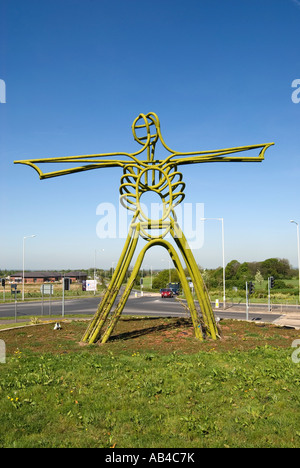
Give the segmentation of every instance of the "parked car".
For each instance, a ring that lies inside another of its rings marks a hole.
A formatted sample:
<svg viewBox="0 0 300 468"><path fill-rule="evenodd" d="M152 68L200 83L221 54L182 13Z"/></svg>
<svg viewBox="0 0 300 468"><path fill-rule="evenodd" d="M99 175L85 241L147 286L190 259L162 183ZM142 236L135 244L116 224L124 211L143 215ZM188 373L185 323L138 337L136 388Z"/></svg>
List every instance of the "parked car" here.
<svg viewBox="0 0 300 468"><path fill-rule="evenodd" d="M162 298L171 297L171 298L173 297L173 293L172 289L168 288L164 288L166 289L161 289L161 296Z"/></svg>
<svg viewBox="0 0 300 468"><path fill-rule="evenodd" d="M166 286L172 290L174 295L179 295L180 293L180 283L176 283L175 282L171 283L167 283L169 284Z"/></svg>

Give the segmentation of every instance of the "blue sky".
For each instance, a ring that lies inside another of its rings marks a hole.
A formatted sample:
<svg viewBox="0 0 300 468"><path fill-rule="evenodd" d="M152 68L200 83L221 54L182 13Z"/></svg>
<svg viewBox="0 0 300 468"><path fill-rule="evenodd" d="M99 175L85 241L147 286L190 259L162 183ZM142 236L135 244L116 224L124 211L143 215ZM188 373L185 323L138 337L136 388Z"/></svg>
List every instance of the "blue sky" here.
<svg viewBox="0 0 300 468"><path fill-rule="evenodd" d="M292 81L300 78L299 40L300 20L300 2L292 0L154 0L150 2L131 0L0 0L0 78L6 82L6 103L0 103L0 179L1 201L0 268L22 268L22 237L33 234L38 237L26 240L26 269L88 268L94 265L95 248L97 252L97 267L108 267L118 259L125 239L99 239L96 232L99 217L96 213L98 205L105 202L118 206L118 189L122 170L117 168L93 171L40 181L35 171L25 166L12 164L14 160L122 151L135 152L138 148L131 134L131 124L139 113L155 112L159 115L163 136L168 146L181 151L206 150L272 142L276 145L267 150L265 161L261 164L225 163L184 166L182 170L186 184L186 202L203 204L205 218L224 218L226 260L259 261L271 257L287 258L297 267L297 249L296 226L289 223L291 218L300 222L299 196L300 192L300 105L292 101ZM208 269L222 264L221 223L206 220L203 247L193 250L198 263ZM160 268L167 264L167 255L158 248L149 251L144 265Z"/></svg>

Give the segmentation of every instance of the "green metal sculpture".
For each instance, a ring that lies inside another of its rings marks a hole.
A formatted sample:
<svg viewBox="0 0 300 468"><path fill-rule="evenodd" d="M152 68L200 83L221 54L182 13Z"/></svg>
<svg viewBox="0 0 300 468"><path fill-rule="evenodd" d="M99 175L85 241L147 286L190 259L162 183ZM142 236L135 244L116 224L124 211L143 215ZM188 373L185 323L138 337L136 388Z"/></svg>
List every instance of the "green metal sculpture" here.
<svg viewBox="0 0 300 468"><path fill-rule="evenodd" d="M154 245L160 245L168 251L178 273L191 315L196 338L202 340L205 334L215 340L218 334L215 320L208 294L193 255L185 237L177 222L174 208L183 201L185 184L177 166L208 162L240 162L263 161L265 150L274 143L209 151L177 152L168 147L162 138L159 119L155 113L139 114L132 124L133 138L143 147L135 153L110 153L90 155L28 160L14 162L31 166L38 172L40 179L44 179L77 172L108 167L121 167L123 171L120 188L120 202L129 210L134 211L127 239L110 283L94 317L90 323L82 339L85 342L94 343L100 339L103 344L108 340L121 315L143 261L146 251ZM143 210L141 200L142 195L150 191L158 194L162 203L163 210L161 218L153 221ZM134 254L140 236L147 241L140 253L124 291L116 307L112 310ZM173 246L165 238L169 232L172 236L183 258L194 286L199 308L198 310L192 295L178 254ZM80 163L80 166L51 172L43 173L37 165L45 163ZM167 152L165 159L155 159L155 149L159 140ZM257 157L246 156L239 154L249 150L260 150ZM139 158L145 150L147 156L144 160Z"/></svg>

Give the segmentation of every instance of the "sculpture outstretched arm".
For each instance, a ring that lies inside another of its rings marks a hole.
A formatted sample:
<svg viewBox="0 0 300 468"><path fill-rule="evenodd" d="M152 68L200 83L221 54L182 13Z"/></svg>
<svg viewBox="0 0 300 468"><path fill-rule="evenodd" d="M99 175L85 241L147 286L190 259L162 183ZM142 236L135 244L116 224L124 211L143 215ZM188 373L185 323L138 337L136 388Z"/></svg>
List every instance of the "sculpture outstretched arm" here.
<svg viewBox="0 0 300 468"><path fill-rule="evenodd" d="M275 143L266 143L268 144L255 145L231 148L216 150L209 151L187 152L174 152L168 157L166 161L167 165L179 165L200 163L213 162L261 162L264 158L265 151L271 146ZM239 154L251 150L260 150L258 155L255 156Z"/></svg>
<svg viewBox="0 0 300 468"><path fill-rule="evenodd" d="M27 165L36 170L39 175L40 179L50 178L73 173L96 169L107 167L127 167L127 170L135 177L137 172L151 166L157 166L158 170L169 168L180 165L210 162L259 162L263 160L265 152L274 143L246 146L208 151L182 152L178 152L171 149L164 141L161 132L159 118L155 113L151 112L146 115L140 114L133 122L132 128L134 139L143 147L138 151L132 154L123 152L96 154L80 156L75 156L17 161L13 163ZM43 172L39 166L48 163L80 164L79 166L48 172ZM154 155L156 143L159 139L164 147L171 154L162 160L156 160ZM259 150L259 154L254 156L239 154L253 150ZM137 158L145 149L147 152L147 160L142 160ZM136 134L140 131L144 131L141 137Z"/></svg>
<svg viewBox="0 0 300 468"><path fill-rule="evenodd" d="M140 163L136 157L137 153L132 154L126 153L106 153L104 154L98 154L79 156L74 156L51 158L13 161L16 164L20 164L27 165L36 170L39 175L40 179L45 179L73 173L101 168L114 167L123 167L128 164L128 160L124 159L104 159L107 157L114 157L119 156L127 157L134 161L134 163ZM57 170L49 172L43 172L39 166L43 164L50 164L62 163L66 164L75 163L81 163L82 165L75 167L71 167L67 169Z"/></svg>

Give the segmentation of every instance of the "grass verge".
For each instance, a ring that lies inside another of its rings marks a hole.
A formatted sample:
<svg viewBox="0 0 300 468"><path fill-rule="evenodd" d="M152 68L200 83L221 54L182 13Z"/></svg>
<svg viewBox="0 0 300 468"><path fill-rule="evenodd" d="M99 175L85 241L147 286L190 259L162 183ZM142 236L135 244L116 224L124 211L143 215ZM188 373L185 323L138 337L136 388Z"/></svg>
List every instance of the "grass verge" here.
<svg viewBox="0 0 300 468"><path fill-rule="evenodd" d="M0 364L0 447L101 447L132 448L259 447L300 447L300 420L299 409L300 367L291 360L293 341L299 337L299 331L267 325L233 321L221 321L222 339L216 342L211 341L199 342L194 339L191 323L188 319L143 319L122 319L110 341L105 345L82 346L79 342L86 327L84 321L62 322L62 330L54 330L52 324L0 332L0 338L6 343L6 364Z"/></svg>

